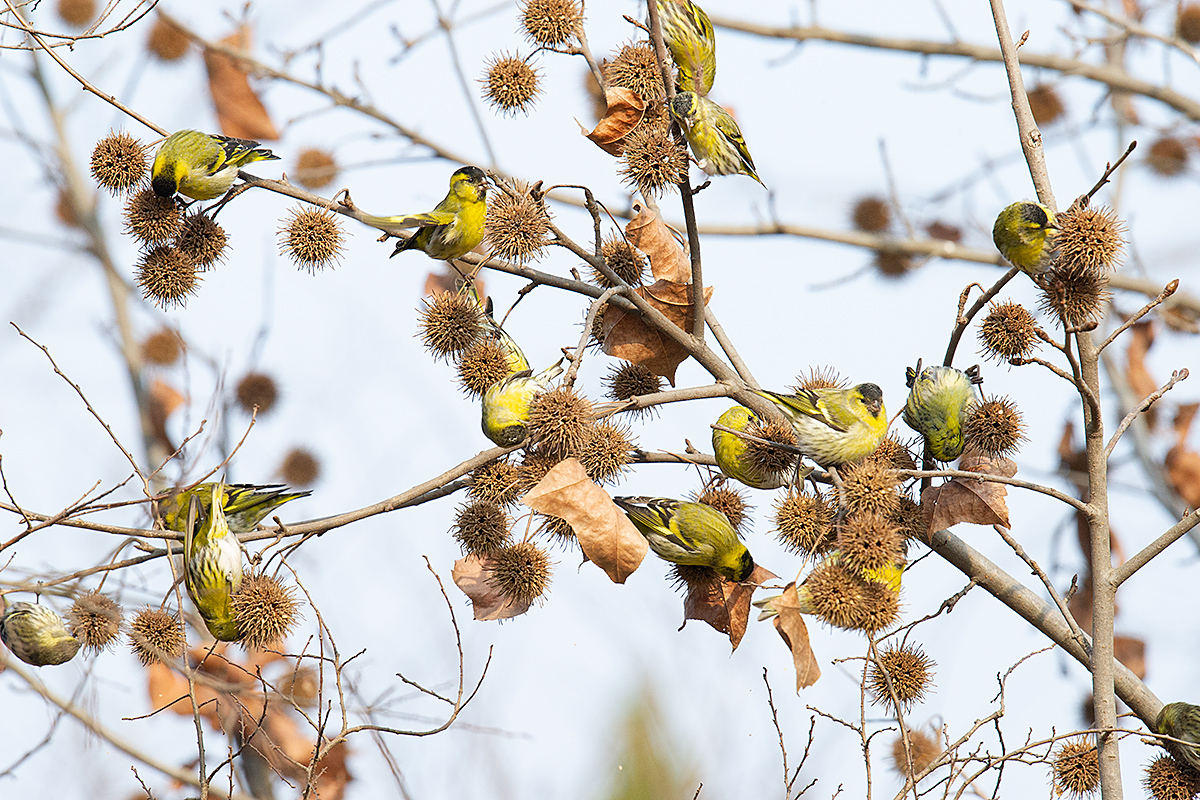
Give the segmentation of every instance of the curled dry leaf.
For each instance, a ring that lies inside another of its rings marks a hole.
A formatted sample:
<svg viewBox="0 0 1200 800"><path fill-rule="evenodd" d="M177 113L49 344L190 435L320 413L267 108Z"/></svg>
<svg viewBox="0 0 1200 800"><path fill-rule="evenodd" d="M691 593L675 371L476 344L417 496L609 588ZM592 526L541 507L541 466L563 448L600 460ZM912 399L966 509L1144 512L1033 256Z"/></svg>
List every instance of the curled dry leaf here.
<svg viewBox="0 0 1200 800"><path fill-rule="evenodd" d="M812 685L819 679L821 672L809 640L806 624L800 611L797 591L794 583L789 583L783 593L772 602L772 607L778 614L771 619L773 624L792 653L796 675L796 686L797 694L802 689Z"/></svg>
<svg viewBox="0 0 1200 800"><path fill-rule="evenodd" d="M1186 446L1186 441L1190 427L1200 405L1192 403L1180 407L1174 420L1174 428L1176 435L1176 443L1167 453L1165 463L1167 477L1176 491L1188 506L1193 508L1200 507L1200 454Z"/></svg>
<svg viewBox="0 0 1200 800"><path fill-rule="evenodd" d="M1145 364L1146 356L1155 339L1153 324L1149 322L1139 322L1129 329L1130 338L1127 353L1126 378L1133 394L1139 401L1157 391L1158 385ZM1154 429L1157 418L1156 406L1151 406L1142 415L1150 429Z"/></svg>
<svg viewBox="0 0 1200 800"><path fill-rule="evenodd" d="M677 367L690 355L684 347L647 323L638 314L609 305L605 311L603 330L604 336L603 350L607 354L645 367L655 374L665 378L674 386ZM685 331L690 330L694 309L690 301L690 285L660 280L648 287L639 287L636 291L651 305L661 312L673 323ZM713 287L704 287L705 303L711 299Z"/></svg>
<svg viewBox="0 0 1200 800"><path fill-rule="evenodd" d="M612 581L622 584L640 565L648 550L648 543L606 492L591 480L579 461L572 457L560 462L548 471L541 481L522 498L522 502L535 511L565 519L574 531L585 556L606 572Z"/></svg>
<svg viewBox="0 0 1200 800"><path fill-rule="evenodd" d="M1115 657L1141 680L1145 680L1146 674L1145 642L1138 638L1121 635L1115 635L1113 641Z"/></svg>
<svg viewBox="0 0 1200 800"><path fill-rule="evenodd" d="M1002 484L981 480L965 478L954 478L939 486L929 488L922 492L921 505L929 510L929 532L941 530L960 522L1009 527L1009 519L1006 501L1006 487ZM979 455L963 457L960 462L960 469L1005 477L1011 477L1016 474L1017 466L1012 460L1004 458L992 459Z"/></svg>
<svg viewBox="0 0 1200 800"><path fill-rule="evenodd" d="M151 385L148 398L148 415L155 439L169 452L174 452L177 448L172 442L166 428L166 422L171 413L184 403L185 398L173 386L155 377Z"/></svg>
<svg viewBox="0 0 1200 800"><path fill-rule="evenodd" d="M233 57L206 48L204 55L210 88L222 133L227 136L253 140L275 140L279 138L279 133L254 90L250 87L247 74ZM248 52L250 44L250 26L241 26L234 34L219 41L218 44Z"/></svg>
<svg viewBox="0 0 1200 800"><path fill-rule="evenodd" d="M637 216L626 225L625 231L630 244L645 253L650 262L652 274L656 280L662 280L685 284L691 282L691 266L688 256L669 228L654 210L639 203L633 203L633 209Z"/></svg>
<svg viewBox="0 0 1200 800"><path fill-rule="evenodd" d="M645 114L646 103L637 93L622 87L608 87L606 91L607 112L590 133L577 121L583 134L603 150L611 155L618 157L622 155L624 145L623 141L642 120Z"/></svg>
<svg viewBox="0 0 1200 800"><path fill-rule="evenodd" d="M728 635L733 649L737 648L746 630L753 593L763 582L779 577L757 564L746 582L738 583L726 580L714 572L712 582L694 582L688 584L688 594L684 602L684 626L689 619L703 620L716 630Z"/></svg>
<svg viewBox="0 0 1200 800"><path fill-rule="evenodd" d="M491 573L488 561L475 555L469 555L456 561L452 569L452 577L455 583L472 602L474 618L481 621L505 619L517 616L526 612L530 607L530 602L515 602L494 586L490 579Z"/></svg>

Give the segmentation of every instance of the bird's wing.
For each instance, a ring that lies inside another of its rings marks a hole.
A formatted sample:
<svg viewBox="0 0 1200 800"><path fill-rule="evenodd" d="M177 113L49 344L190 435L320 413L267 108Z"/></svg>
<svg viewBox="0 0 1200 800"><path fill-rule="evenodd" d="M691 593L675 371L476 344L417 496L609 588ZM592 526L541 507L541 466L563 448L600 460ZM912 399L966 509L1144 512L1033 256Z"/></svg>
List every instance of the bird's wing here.
<svg viewBox="0 0 1200 800"><path fill-rule="evenodd" d="M735 148L743 164L749 168L751 172L757 171L739 127L733 117L719 105L714 111L714 124L721 133Z"/></svg>
<svg viewBox="0 0 1200 800"><path fill-rule="evenodd" d="M385 216L364 215L361 221L378 226L385 226L393 228L421 228L454 223L455 214L451 212L435 211L407 215Z"/></svg>

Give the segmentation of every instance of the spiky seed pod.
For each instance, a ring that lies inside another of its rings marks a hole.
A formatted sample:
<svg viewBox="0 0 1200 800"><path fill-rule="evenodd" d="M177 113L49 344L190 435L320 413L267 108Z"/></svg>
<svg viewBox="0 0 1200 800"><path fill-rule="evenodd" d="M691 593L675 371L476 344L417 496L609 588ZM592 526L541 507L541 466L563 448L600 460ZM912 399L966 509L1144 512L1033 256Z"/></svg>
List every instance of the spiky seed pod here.
<svg viewBox="0 0 1200 800"><path fill-rule="evenodd" d="M898 278L904 276L916 265L910 254L897 249L885 247L876 252L873 264L877 271L883 276L889 278Z"/></svg>
<svg viewBox="0 0 1200 800"><path fill-rule="evenodd" d="M535 442L538 448L547 454L561 459L577 453L586 442L591 424L592 406L589 400L576 392L572 387L561 385L538 396L531 405L528 426L531 440Z"/></svg>
<svg viewBox="0 0 1200 800"><path fill-rule="evenodd" d="M1074 740L1065 743L1058 748L1052 759L1052 780L1056 795L1067 793L1076 798L1091 794L1099 788L1100 776L1097 751L1094 744L1085 740Z"/></svg>
<svg viewBox="0 0 1200 800"><path fill-rule="evenodd" d="M498 340L489 336L476 341L463 352L458 362L459 383L466 393L473 396L480 396L493 384L505 378L509 374L510 366L508 359L508 351Z"/></svg>
<svg viewBox="0 0 1200 800"><path fill-rule="evenodd" d="M506 115L514 115L519 111L528 114L540 92L540 74L522 57L501 52L495 54L488 59L485 76L479 80L483 85L483 99Z"/></svg>
<svg viewBox="0 0 1200 800"><path fill-rule="evenodd" d="M899 616L899 595L885 584L874 581L865 581L860 612L860 618L854 629L875 633L891 627Z"/></svg>
<svg viewBox="0 0 1200 800"><path fill-rule="evenodd" d="M636 447L628 427L610 418L607 418L589 427L582 446L576 455L590 478L597 483L617 482L632 460Z"/></svg>
<svg viewBox="0 0 1200 800"><path fill-rule="evenodd" d="M732 487L726 481L720 480L707 486L701 491L693 495L694 501L710 506L725 514L733 528L740 533L745 533L751 521L750 512L753 508L746 500L746 496L737 489Z"/></svg>
<svg viewBox="0 0 1200 800"><path fill-rule="evenodd" d="M583 22L583 12L576 0L525 0L521 9L521 23L527 37L533 44L554 48L568 44L577 38Z"/></svg>
<svg viewBox="0 0 1200 800"><path fill-rule="evenodd" d="M902 493L897 509L893 513L891 517L892 522L896 525L900 536L907 540L925 541L928 527L924 510L921 505Z"/></svg>
<svg viewBox="0 0 1200 800"><path fill-rule="evenodd" d="M494 194L494 200L488 205L485 227L485 234L494 255L506 260L521 264L538 260L544 254L550 230L550 218L542 200L534 196L528 187L518 185L516 195L501 191Z"/></svg>
<svg viewBox="0 0 1200 800"><path fill-rule="evenodd" d="M857 629L864 623L867 598L868 583L856 573L831 559L826 559L812 570L804 582L804 587L808 594L815 614L830 625L845 629Z"/></svg>
<svg viewBox="0 0 1200 800"><path fill-rule="evenodd" d="M318 148L306 148L298 155L295 169L291 176L300 185L311 190L323 189L335 181L339 173L339 167L332 153L324 149Z"/></svg>
<svg viewBox="0 0 1200 800"><path fill-rule="evenodd" d="M280 642L289 634L300 619L299 606L293 595L293 589L285 585L274 576L259 574L245 576L239 590L232 596L232 607L238 630L245 635L241 642L248 648L263 649Z"/></svg>
<svg viewBox="0 0 1200 800"><path fill-rule="evenodd" d="M137 266L136 281L143 291L143 296L162 308L184 306L191 295L195 294L200 280L193 262L174 247L160 245L142 253Z"/></svg>
<svg viewBox="0 0 1200 800"><path fill-rule="evenodd" d="M886 515L876 512L858 512L847 517L838 525L837 546L848 566L861 571L873 571L903 561L905 541L900 534L899 527Z"/></svg>
<svg viewBox="0 0 1200 800"><path fill-rule="evenodd" d="M546 535L550 542L557 545L566 550L578 545L577 537L573 529L565 519L553 515L535 514L540 521L537 531Z"/></svg>
<svg viewBox="0 0 1200 800"><path fill-rule="evenodd" d="M868 669L866 687L874 704L883 705L898 713L907 713L912 706L923 699L926 691L932 690L933 669L938 665L916 645L906 643L887 648L880 652L876 661L872 661ZM889 679L899 705L898 710L888 689Z"/></svg>
<svg viewBox="0 0 1200 800"><path fill-rule="evenodd" d="M175 246L192 260L198 268L208 269L224 259L228 240L227 234L221 226L205 214L197 212L184 216L175 235Z"/></svg>
<svg viewBox="0 0 1200 800"><path fill-rule="evenodd" d="M551 573L549 556L532 541L522 541L500 549L490 557L492 584L514 602L531 603L544 596L549 586Z"/></svg>
<svg viewBox="0 0 1200 800"><path fill-rule="evenodd" d="M898 734L893 743L892 752L893 769L903 776L910 777L921 774L930 766L941 753L942 749L934 737L921 729L911 729L908 733L909 747L906 752L904 745L903 737ZM911 771L909 765L911 756Z"/></svg>
<svg viewBox="0 0 1200 800"><path fill-rule="evenodd" d="M154 244L166 242L174 238L180 227L181 211L173 197L162 197L148 189L143 189L130 197L125 208L125 230L143 243Z"/></svg>
<svg viewBox="0 0 1200 800"><path fill-rule="evenodd" d="M883 439L872 454L868 456L868 460L889 469L899 470L916 468L916 463L908 447L893 436L889 435Z"/></svg>
<svg viewBox="0 0 1200 800"><path fill-rule="evenodd" d="M640 125L625 138L620 173L624 182L637 190L644 196L653 197L662 195L666 191L676 188L687 172L688 162L686 151L665 126L654 126Z"/></svg>
<svg viewBox="0 0 1200 800"><path fill-rule="evenodd" d="M1144 787L1155 800L1193 800L1200 791L1200 771L1194 770L1166 755L1157 758L1148 765L1142 781Z"/></svg>
<svg viewBox="0 0 1200 800"><path fill-rule="evenodd" d="M601 247L601 255L608 267L627 284L638 285L642 283L646 264L644 256L623 238L615 237L603 241ZM594 283L608 289L612 284L602 272L593 268L591 272L591 278Z"/></svg>
<svg viewBox="0 0 1200 800"><path fill-rule="evenodd" d="M589 332L589 341L587 346L602 351L605 339L604 323L607 304L598 309ZM586 325L587 314L585 312L584 322Z"/></svg>
<svg viewBox="0 0 1200 800"><path fill-rule="evenodd" d="M1024 425L1020 411L1008 397L996 396L977 404L968 417L964 429L964 435L968 445L988 456L997 456L1004 457L1015 453L1024 438Z"/></svg>
<svg viewBox="0 0 1200 800"><path fill-rule="evenodd" d="M859 199L855 204L852 213L852 221L855 228L862 231L875 233L887 230L891 223L891 208L885 199L873 196L868 196Z"/></svg>
<svg viewBox="0 0 1200 800"><path fill-rule="evenodd" d="M1200 43L1200 3L1191 2L1179 9L1176 24L1176 36L1191 44Z"/></svg>
<svg viewBox="0 0 1200 800"><path fill-rule="evenodd" d="M985 357L1003 362L1016 358L1027 358L1039 347L1036 319L1023 305L1010 300L1001 303L992 305L989 311L980 324L978 336Z"/></svg>
<svg viewBox="0 0 1200 800"><path fill-rule="evenodd" d="M762 444L756 441L746 440L746 449L741 458L750 473L760 475L779 475L792 468L797 457L795 453L784 449ZM790 424L773 419L768 421L756 418L750 421L745 432L760 439L787 445L796 446L794 430Z"/></svg>
<svg viewBox="0 0 1200 800"><path fill-rule="evenodd" d="M832 366L821 366L819 367L810 367L807 372L797 375L796 382L792 387L793 392L798 393L808 390L827 388L845 388L847 384L846 380L841 377Z"/></svg>
<svg viewBox="0 0 1200 800"><path fill-rule="evenodd" d="M315 668L307 666L298 666L281 678L277 686L279 694L302 708L310 708L315 706L320 695L320 675Z"/></svg>
<svg viewBox="0 0 1200 800"><path fill-rule="evenodd" d="M81 643L85 650L90 650L97 653L107 648L114 643L120 631L123 615L120 605L109 597L96 591L80 594L66 616L68 629Z"/></svg>
<svg viewBox="0 0 1200 800"><path fill-rule="evenodd" d="M857 464L850 465L844 468L842 477L844 501L849 514L874 513L886 516L894 511L899 503L899 495L897 491L898 480L894 472L886 466L874 460L867 459Z"/></svg>
<svg viewBox="0 0 1200 800"><path fill-rule="evenodd" d="M183 342L178 332L167 328L163 328L147 337L142 344L142 356L145 361L162 366L170 366L178 361L183 351Z"/></svg>
<svg viewBox="0 0 1200 800"><path fill-rule="evenodd" d="M147 157L140 142L127 132L111 132L97 143L91 155L90 170L98 185L114 195L123 193L137 186L148 172Z"/></svg>
<svg viewBox="0 0 1200 800"><path fill-rule="evenodd" d="M1047 84L1039 84L1027 92L1030 107L1036 123L1040 126L1048 126L1062 119L1066 110L1063 101L1054 87Z"/></svg>
<svg viewBox="0 0 1200 800"><path fill-rule="evenodd" d="M1158 139L1150 145L1145 161L1153 172L1164 177L1175 177L1183 174L1186 170L1190 154L1186 144L1183 140L1172 136L1166 136Z"/></svg>
<svg viewBox="0 0 1200 800"><path fill-rule="evenodd" d="M475 469L470 476L470 482L467 488L468 496L475 500L492 503L503 508L515 504L522 493L518 466L504 459L491 462Z"/></svg>
<svg viewBox="0 0 1200 800"><path fill-rule="evenodd" d="M189 49L190 41L184 32L160 16L151 29L146 42L146 49L158 60L162 62L174 62L184 57Z"/></svg>
<svg viewBox="0 0 1200 800"><path fill-rule="evenodd" d="M476 501L457 508L454 524L451 530L454 537L459 543L464 553L484 557L492 555L502 548L511 544L509 517L498 504L485 501Z"/></svg>
<svg viewBox="0 0 1200 800"><path fill-rule="evenodd" d="M1039 301L1040 308L1060 322L1073 329L1087 329L1101 318L1111 297L1107 277L1088 269L1077 266L1067 269L1056 269L1046 273L1041 282L1042 292Z"/></svg>
<svg viewBox="0 0 1200 800"><path fill-rule="evenodd" d="M1058 250L1058 265L1069 270L1080 268L1106 274L1115 268L1119 262L1124 244L1124 225L1111 208L1086 206L1082 207L1073 207L1057 216L1059 231L1055 239L1055 244Z"/></svg>
<svg viewBox="0 0 1200 800"><path fill-rule="evenodd" d="M425 307L419 311L422 341L425 347L437 358L447 358L464 351L480 340L485 331L483 313L476 301L466 295L458 292L441 292L426 302Z"/></svg>
<svg viewBox="0 0 1200 800"><path fill-rule="evenodd" d="M279 469L279 473L284 482L292 486L309 486L316 482L320 475L321 469L320 461L310 450L298 447L290 450L285 456Z"/></svg>
<svg viewBox="0 0 1200 800"><path fill-rule="evenodd" d="M523 495L536 486L545 476L561 459L535 449L526 451L518 468L518 493Z"/></svg>
<svg viewBox="0 0 1200 800"><path fill-rule="evenodd" d="M643 365L622 361L611 367L609 374L604 379L608 397L619 402L635 397L654 394L662 390L663 379ZM631 413L639 416L654 414L654 407L633 409Z"/></svg>
<svg viewBox="0 0 1200 800"><path fill-rule="evenodd" d="M694 565L671 564L668 570L668 579L676 590L683 590L692 595L704 596L717 593L721 591L722 578L716 571L709 567Z"/></svg>
<svg viewBox="0 0 1200 800"><path fill-rule="evenodd" d="M344 233L334 214L322 208L292 208L289 216L280 229L280 252L288 257L300 268L313 274L328 267L334 267L343 255Z"/></svg>
<svg viewBox="0 0 1200 800"><path fill-rule="evenodd" d="M607 85L631 89L647 102L665 99L666 93L662 79L662 75L652 44L642 41L625 44L614 58L604 66L603 72Z"/></svg>
<svg viewBox="0 0 1200 800"><path fill-rule="evenodd" d="M247 413L253 413L257 406L257 414L261 416L271 412L279 399L279 391L276 382L269 375L258 372L252 372L246 374L237 384L235 392L238 404Z"/></svg>
<svg viewBox="0 0 1200 800"><path fill-rule="evenodd" d="M96 5L95 0L59 0L56 7L56 11L60 19L65 23L74 27L84 27L96 17Z"/></svg>
<svg viewBox="0 0 1200 800"><path fill-rule="evenodd" d="M822 496L805 494L793 490L776 502L773 521L778 540L790 551L804 557L822 554L832 546L835 540L832 524L835 512Z"/></svg>
<svg viewBox="0 0 1200 800"><path fill-rule="evenodd" d="M183 626L178 617L164 610L147 606L137 613L129 627L129 639L132 650L139 659L143 666L175 659L182 655L186 642L186 638Z"/></svg>

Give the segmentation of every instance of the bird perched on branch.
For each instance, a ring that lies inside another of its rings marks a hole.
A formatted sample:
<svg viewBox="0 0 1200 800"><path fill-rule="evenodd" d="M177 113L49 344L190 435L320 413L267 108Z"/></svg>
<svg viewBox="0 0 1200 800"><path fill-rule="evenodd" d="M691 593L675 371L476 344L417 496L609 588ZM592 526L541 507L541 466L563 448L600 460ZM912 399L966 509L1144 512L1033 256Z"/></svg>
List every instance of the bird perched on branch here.
<svg viewBox="0 0 1200 800"><path fill-rule="evenodd" d="M708 16L699 6L690 0L656 0L664 41L679 72L678 88L682 91L689 91L706 96L714 84L716 71L715 34Z"/></svg>
<svg viewBox="0 0 1200 800"><path fill-rule="evenodd" d="M923 368L920 359L915 367L906 368L906 383L910 390L903 413L905 423L923 436L934 458L940 461L952 461L961 455L964 445L963 432L967 417L978 400L974 387L982 382L977 365L965 371L940 365Z"/></svg>
<svg viewBox="0 0 1200 800"><path fill-rule="evenodd" d="M1045 271L1053 261L1054 251L1054 239L1058 231L1055 215L1048 207L1032 201L1021 201L1008 206L1000 212L993 226L993 240L1001 255L1012 264L1028 274L1035 275Z"/></svg>
<svg viewBox="0 0 1200 800"><path fill-rule="evenodd" d="M757 174L755 166L737 122L722 106L695 92L684 91L676 94L670 105L670 113L678 122L690 146L699 166L709 175L746 174L765 186Z"/></svg>
<svg viewBox="0 0 1200 800"><path fill-rule="evenodd" d="M81 643L69 633L62 618L50 608L29 602L19 602L9 605L0 598L4 605L3 614L0 618L0 640L21 660L33 666L59 665L71 660L79 650Z"/></svg>
<svg viewBox="0 0 1200 800"><path fill-rule="evenodd" d="M391 256L412 249L420 250L431 258L445 260L459 258L478 246L483 239L486 216L487 177L483 170L473 166L462 166L452 174L447 195L432 211L414 214L380 217L365 214L363 221L374 226L394 228L420 228L414 234L398 242Z"/></svg>
<svg viewBox="0 0 1200 800"><path fill-rule="evenodd" d="M1163 746L1167 748L1177 760L1187 764L1194 769L1200 770L1200 706L1182 702L1174 702L1164 706L1156 718L1155 727L1156 733L1191 743L1191 746L1174 742L1163 742Z"/></svg>
<svg viewBox="0 0 1200 800"><path fill-rule="evenodd" d="M151 187L157 195L168 198L180 193L194 200L209 200L226 193L233 184L240 169L253 162L279 159L269 150L258 146L258 142L210 134L192 130L181 130L170 135L159 146L152 166Z"/></svg>
<svg viewBox="0 0 1200 800"><path fill-rule="evenodd" d="M748 579L754 569L754 560L723 512L705 504L662 498L638 497L614 497L613 501L619 506L648 541L650 547L660 558L676 564L710 567L728 580L739 582Z"/></svg>
<svg viewBox="0 0 1200 800"><path fill-rule="evenodd" d="M200 516L201 503L198 497L190 497L184 534L185 582L188 593L212 635L220 641L238 641L241 637L233 612L232 597L239 589L243 578L242 554L239 542L231 531L222 507L221 499L225 487L219 483L209 484L208 513Z"/></svg>
<svg viewBox="0 0 1200 800"><path fill-rule="evenodd" d="M221 507L228 526L233 533L243 533L251 531L274 510L289 501L311 495L310 491L290 492L282 485L222 484L209 482L200 484L159 501L159 511L166 529L183 533L186 527L190 502L194 497L199 503L199 513L202 518L208 516L214 487L221 486Z"/></svg>
<svg viewBox="0 0 1200 800"><path fill-rule="evenodd" d="M805 389L791 395L764 391L756 392L774 403L792 424L799 449L821 466L834 466L858 460L872 453L887 434L888 419L880 387L872 383L864 383L846 389L827 387Z"/></svg>
<svg viewBox="0 0 1200 800"><path fill-rule="evenodd" d="M549 383L563 372L561 357L557 362L535 374L528 368L517 371L487 388L483 394L481 425L486 436L497 445L509 447L518 444L525 439L533 401L549 388Z"/></svg>

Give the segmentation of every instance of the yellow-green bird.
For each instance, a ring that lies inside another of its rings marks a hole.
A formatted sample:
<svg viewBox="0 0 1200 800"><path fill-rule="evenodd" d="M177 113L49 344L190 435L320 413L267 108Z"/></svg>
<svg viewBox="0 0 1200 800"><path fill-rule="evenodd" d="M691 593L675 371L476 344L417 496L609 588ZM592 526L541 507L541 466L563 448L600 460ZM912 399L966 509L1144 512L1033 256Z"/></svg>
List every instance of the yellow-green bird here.
<svg viewBox="0 0 1200 800"><path fill-rule="evenodd" d="M934 458L943 462L952 461L961 455L964 445L963 429L968 415L978 401L975 386L982 382L977 365L965 371L945 366L932 366L922 369L922 361L918 360L916 367L906 368L906 384L910 390L903 413L903 419L911 428L923 436Z"/></svg>
<svg viewBox="0 0 1200 800"><path fill-rule="evenodd" d="M1157 716L1155 726L1155 733L1192 743L1189 745L1166 741L1161 742L1177 760L1187 764L1194 769L1200 770L1200 706L1182 702L1174 702L1164 706Z"/></svg>
<svg viewBox="0 0 1200 800"><path fill-rule="evenodd" d="M228 527L234 533L243 533L251 531L274 510L289 501L311 495L310 491L290 492L286 486L279 485L226 484L209 482L197 485L187 490L170 495L158 503L165 529L183 533L186 529L189 505L193 497L199 501L199 517L208 517L214 487L221 486L222 510Z"/></svg>
<svg viewBox="0 0 1200 800"><path fill-rule="evenodd" d="M526 438L531 406L534 400L548 388L551 381L563 372L561 360L535 374L528 368L518 371L491 385L483 394L481 425L484 434L497 445L508 447L518 444Z"/></svg>
<svg viewBox="0 0 1200 800"><path fill-rule="evenodd" d="M697 93L687 91L676 94L669 109L682 129L700 168L710 175L746 174L762 184L740 129L733 117L720 105Z"/></svg>
<svg viewBox="0 0 1200 800"><path fill-rule="evenodd" d="M0 616L0 640L21 660L33 666L59 665L71 660L79 650L81 643L69 633L62 618L54 611L44 606L27 602L18 602L9 606L5 600L4 616Z"/></svg>
<svg viewBox="0 0 1200 800"><path fill-rule="evenodd" d="M197 497L189 500L188 523L184 530L185 582L188 593L212 635L220 641L238 641L241 637L233 614L232 597L240 587L243 575L242 554L238 540L230 530L221 502L224 486L212 483L208 505L210 512L201 518L199 514L200 502Z"/></svg>
<svg viewBox="0 0 1200 800"><path fill-rule="evenodd" d="M762 489L775 489L787 483L786 471L780 472L766 472L747 462L746 457L749 444L745 439L728 432L714 429L712 435L712 442L715 458L723 473L753 488ZM717 421L718 425L745 433L751 425L760 419L748 408L739 405L729 408Z"/></svg>
<svg viewBox="0 0 1200 800"><path fill-rule="evenodd" d="M253 162L279 159L269 149L260 148L258 142L210 134L192 130L181 130L170 135L159 146L152 167L152 189L158 196L171 197L179 193L196 200L208 200L218 197L229 190L237 176L239 169Z"/></svg>
<svg viewBox="0 0 1200 800"><path fill-rule="evenodd" d="M690 0L656 0L664 41L671 54L679 73L678 87L682 91L690 91L706 96L714 84L716 71L715 34L708 16L699 6Z"/></svg>
<svg viewBox="0 0 1200 800"><path fill-rule="evenodd" d="M705 504L662 498L638 497L613 497L613 501L618 505L647 540L651 549L662 559L677 564L709 567L727 579L736 582L744 581L752 574L755 565L751 555L724 514L718 510Z"/></svg>
<svg viewBox="0 0 1200 800"><path fill-rule="evenodd" d="M486 215L487 176L482 170L473 166L462 166L452 174L447 195L431 212L383 217L367 215L362 219L369 224L394 228L419 228L416 233L398 242L392 256L407 250L416 249L435 259L448 260L461 257L479 245L483 238Z"/></svg>
<svg viewBox="0 0 1200 800"><path fill-rule="evenodd" d="M756 392L777 405L791 423L797 439L797 446L814 461L823 467L836 466L863 458L875 450L887 433L888 419L880 387L872 383L864 383L846 389L826 387L802 390L790 395L764 391Z"/></svg>
<svg viewBox="0 0 1200 800"><path fill-rule="evenodd" d="M1000 212L993 226L993 240L1001 255L1013 265L1032 275L1043 272L1052 264L1054 253L1054 239L1058 231L1055 215L1047 206L1031 201L1021 201L1010 205Z"/></svg>

